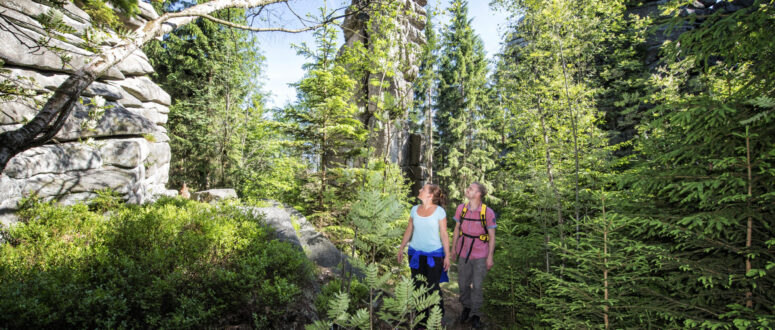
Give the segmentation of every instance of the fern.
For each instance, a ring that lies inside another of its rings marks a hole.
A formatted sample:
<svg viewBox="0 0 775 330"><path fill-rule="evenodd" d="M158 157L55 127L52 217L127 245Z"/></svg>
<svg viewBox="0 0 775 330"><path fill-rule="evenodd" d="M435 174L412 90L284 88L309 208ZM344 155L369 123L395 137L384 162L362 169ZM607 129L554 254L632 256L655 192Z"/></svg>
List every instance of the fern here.
<svg viewBox="0 0 775 330"><path fill-rule="evenodd" d="M438 293L431 292L430 288L424 285L416 286L416 282L411 277L403 276L394 288L392 297L386 297L382 300L381 309L375 312L362 308L357 310L352 314L348 313L351 300L349 294L345 292L340 292L329 303L329 309L327 313L328 321L318 321L307 326L307 330L328 329L335 325L347 329L365 329L378 320L383 322L394 329L403 327L414 328L420 325L420 321L425 315L424 310L430 309L426 326L430 329L440 329L442 316L440 307L438 305L441 299ZM365 269L365 282L371 291L381 289L390 279L390 273L380 275L376 264L369 264ZM369 306L375 306L377 301L384 295L380 292L370 296Z"/></svg>
<svg viewBox="0 0 775 330"><path fill-rule="evenodd" d="M336 299L332 300L328 313L328 317L336 321L346 320L348 315L347 311L350 302L350 298L348 294L343 292L341 292L336 295Z"/></svg>
<svg viewBox="0 0 775 330"><path fill-rule="evenodd" d="M435 305L431 310L426 325L427 329L431 330L435 330L439 329L440 330L442 328L441 324L443 315L441 309L438 305Z"/></svg>

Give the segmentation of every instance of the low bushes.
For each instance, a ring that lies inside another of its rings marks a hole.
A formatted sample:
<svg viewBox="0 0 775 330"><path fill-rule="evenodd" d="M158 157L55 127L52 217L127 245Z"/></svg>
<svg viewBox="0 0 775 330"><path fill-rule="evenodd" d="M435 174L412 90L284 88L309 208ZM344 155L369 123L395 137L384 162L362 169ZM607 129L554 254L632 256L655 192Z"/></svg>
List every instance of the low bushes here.
<svg viewBox="0 0 775 330"><path fill-rule="evenodd" d="M291 325L308 322L303 314L301 292L313 282L311 265L302 252L287 243L273 240L272 233L259 219L243 213L236 206L222 205L215 207L181 199L164 199L152 205L137 206L118 204L107 194L91 205L61 207L32 200L25 203L21 224L2 230L7 243L0 246L0 328L197 328L236 325L264 328L287 328Z"/></svg>

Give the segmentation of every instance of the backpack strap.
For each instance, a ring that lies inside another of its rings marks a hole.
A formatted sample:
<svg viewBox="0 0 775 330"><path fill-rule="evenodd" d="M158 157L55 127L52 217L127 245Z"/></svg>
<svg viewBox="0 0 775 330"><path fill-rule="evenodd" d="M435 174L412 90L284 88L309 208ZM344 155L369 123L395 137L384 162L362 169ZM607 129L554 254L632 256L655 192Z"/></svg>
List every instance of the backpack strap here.
<svg viewBox="0 0 775 330"><path fill-rule="evenodd" d="M486 213L487 207L485 204L481 204L480 211L480 215L479 220L485 232L484 234L477 236L469 235L463 232L461 226L461 236L463 237L458 255L462 252L462 246L464 243L466 238L472 239L472 240L465 262L467 263L469 259L475 240L478 239L486 243L489 242L489 234L487 233L486 222ZM468 210L468 204L464 204L461 216L461 220L473 220L466 218L466 214Z"/></svg>
<svg viewBox="0 0 775 330"><path fill-rule="evenodd" d="M483 230L484 228L485 233L487 233L486 218L486 213L487 207L485 204L481 204L480 211L480 219L482 226Z"/></svg>

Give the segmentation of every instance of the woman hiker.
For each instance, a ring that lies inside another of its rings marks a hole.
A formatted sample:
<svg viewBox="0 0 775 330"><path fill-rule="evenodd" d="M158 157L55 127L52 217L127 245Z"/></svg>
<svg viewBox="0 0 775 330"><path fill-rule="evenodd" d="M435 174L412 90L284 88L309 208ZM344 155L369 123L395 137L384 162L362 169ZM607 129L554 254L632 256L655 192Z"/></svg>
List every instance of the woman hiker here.
<svg viewBox="0 0 775 330"><path fill-rule="evenodd" d="M485 187L480 183L474 182L464 191L469 203L459 205L453 218L456 222L453 234L453 259L457 260L458 281L460 292L459 299L464 308L459 320L462 324L470 320L473 327L477 329L484 326L481 320L481 308L483 304L483 282L487 272L494 264L493 258L495 243L496 216L494 210L481 203L487 193Z"/></svg>
<svg viewBox="0 0 775 330"><path fill-rule="evenodd" d="M398 262L402 263L404 247L409 243L408 254L410 258L409 262L413 279L419 284L418 275L422 275L425 279L425 284L431 288L431 292L438 292L441 299L440 283L449 281L447 275L450 266L449 239L447 232L447 224L446 213L443 207L446 203L446 199L440 187L434 184L426 184L419 192L418 198L423 202L411 209L410 219L397 255ZM439 303L443 315L444 311L443 298ZM427 320L428 310L425 315Z"/></svg>

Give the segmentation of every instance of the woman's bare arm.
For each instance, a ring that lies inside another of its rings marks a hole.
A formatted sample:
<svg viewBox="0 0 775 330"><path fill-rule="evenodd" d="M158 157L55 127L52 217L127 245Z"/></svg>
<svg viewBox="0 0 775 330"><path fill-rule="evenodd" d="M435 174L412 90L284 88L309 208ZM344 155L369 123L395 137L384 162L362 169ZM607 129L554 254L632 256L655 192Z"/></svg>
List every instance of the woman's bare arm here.
<svg viewBox="0 0 775 330"><path fill-rule="evenodd" d="M450 249L449 238L447 230L447 219L445 218L439 221L439 226L440 236L442 243L445 255L444 260L444 269L445 271L449 270L450 264Z"/></svg>
<svg viewBox="0 0 775 330"><path fill-rule="evenodd" d="M411 217L410 218L407 227L403 236L402 242L400 246L398 251L397 258L398 262L401 263L403 259L403 255L406 244L408 243L412 236L413 230L413 221Z"/></svg>

